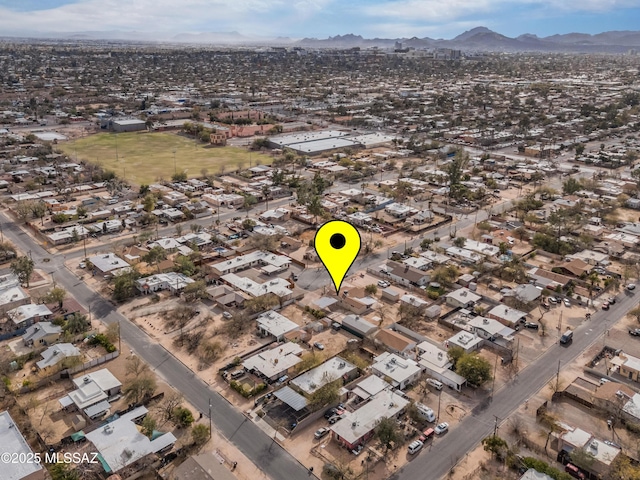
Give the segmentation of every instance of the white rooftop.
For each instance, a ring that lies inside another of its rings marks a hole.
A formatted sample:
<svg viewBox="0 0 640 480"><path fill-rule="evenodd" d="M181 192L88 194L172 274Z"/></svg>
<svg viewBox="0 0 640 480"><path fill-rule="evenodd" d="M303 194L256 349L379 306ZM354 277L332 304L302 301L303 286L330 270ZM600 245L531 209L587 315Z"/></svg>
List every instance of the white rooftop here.
<svg viewBox="0 0 640 480"><path fill-rule="evenodd" d="M18 454L23 454L27 456L33 452L7 410L0 413L0 442L2 453L7 454ZM43 467L38 463L24 462L3 462L1 476L3 480L20 480L38 471L42 470Z"/></svg>
<svg viewBox="0 0 640 480"><path fill-rule="evenodd" d="M299 363L301 360L299 356L304 350L301 346L295 343L288 342L275 348L259 353L248 358L242 363L243 367L247 370L254 370L259 372L267 378L271 378L280 373L285 371Z"/></svg>
<svg viewBox="0 0 640 480"><path fill-rule="evenodd" d="M399 413L409 402L409 401L393 391L387 390L383 390L376 395L368 402L354 412L348 412L345 417L334 424L331 429L334 433L351 444L355 444L360 439L375 428L380 419L392 417Z"/></svg>
<svg viewBox="0 0 640 480"><path fill-rule="evenodd" d="M93 256L88 258L89 262L101 271L105 273L124 268L129 267L129 264L111 252L107 254L102 254Z"/></svg>
<svg viewBox="0 0 640 480"><path fill-rule="evenodd" d="M222 276L221 278L237 289L241 290L255 297L259 297L268 293L272 293L280 297L286 296L292 293L289 282L285 279L278 277L276 277L261 284L247 277L242 277L233 273L229 273Z"/></svg>
<svg viewBox="0 0 640 480"><path fill-rule="evenodd" d="M277 338L300 327L299 325L277 312L271 310L260 315L256 320L259 327Z"/></svg>
<svg viewBox="0 0 640 480"><path fill-rule="evenodd" d="M413 360L403 358L393 353L385 352L374 358L373 364L371 366L372 370L384 376L389 378L395 382L400 383L411 378L416 374L421 371L421 367Z"/></svg>
<svg viewBox="0 0 640 480"><path fill-rule="evenodd" d="M84 374L73 379L73 383L78 387L87 382L84 379L88 379L95 382L103 391L107 391L122 386L122 384L107 368L103 368L94 372Z"/></svg>
<svg viewBox="0 0 640 480"><path fill-rule="evenodd" d="M151 453L155 453L175 443L176 438L170 431L152 440L138 431L138 426L131 420L147 413L147 409L143 407L138 408L124 415L118 419L106 425L86 434L86 438L93 443L111 469L108 473L115 472Z"/></svg>
<svg viewBox="0 0 640 480"><path fill-rule="evenodd" d="M331 358L320 365L293 379L291 383L301 390L308 394L312 394L323 386L328 384L353 371L357 367L349 362L337 356Z"/></svg>
<svg viewBox="0 0 640 480"><path fill-rule="evenodd" d="M255 263L261 263L282 268L283 267L290 264L290 258L284 255L277 255L269 252L261 251L256 251L248 254L236 257L232 259L212 264L211 266L222 273L229 272L241 268L245 268Z"/></svg>

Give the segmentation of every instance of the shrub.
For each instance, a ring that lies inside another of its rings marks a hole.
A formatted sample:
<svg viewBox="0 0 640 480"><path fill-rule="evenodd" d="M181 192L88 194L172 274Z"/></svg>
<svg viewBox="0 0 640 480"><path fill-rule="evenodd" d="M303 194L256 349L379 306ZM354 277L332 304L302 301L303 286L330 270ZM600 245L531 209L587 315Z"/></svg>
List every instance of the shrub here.
<svg viewBox="0 0 640 480"><path fill-rule="evenodd" d="M108 338L105 334L99 333L94 336L90 341L90 345L102 345L108 353L115 352L117 349L114 344L110 342Z"/></svg>

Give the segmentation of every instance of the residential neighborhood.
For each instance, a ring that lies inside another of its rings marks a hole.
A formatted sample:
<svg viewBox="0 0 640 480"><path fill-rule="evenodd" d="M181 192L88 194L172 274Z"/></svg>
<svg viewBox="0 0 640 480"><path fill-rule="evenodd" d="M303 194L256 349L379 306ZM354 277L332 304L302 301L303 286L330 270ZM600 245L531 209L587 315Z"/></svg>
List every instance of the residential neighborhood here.
<svg viewBox="0 0 640 480"><path fill-rule="evenodd" d="M432 48L193 47L191 64L184 62L181 48L152 45L22 42L0 41L0 171L0 377L0 435L4 452L40 460L9 467L0 479L305 479L592 479L615 480L640 478L640 286L639 62L636 54L448 52ZM332 219L348 222L360 233L360 250L337 293L314 244L317 230ZM53 452L96 461L59 462ZM98 75L98 64L111 78Z"/></svg>

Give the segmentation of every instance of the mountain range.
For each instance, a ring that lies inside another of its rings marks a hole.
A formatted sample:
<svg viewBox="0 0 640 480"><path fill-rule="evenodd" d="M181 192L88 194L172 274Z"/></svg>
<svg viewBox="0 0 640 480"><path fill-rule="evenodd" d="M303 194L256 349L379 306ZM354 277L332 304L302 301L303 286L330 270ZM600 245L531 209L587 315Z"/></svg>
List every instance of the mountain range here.
<svg viewBox="0 0 640 480"><path fill-rule="evenodd" d="M401 43L403 48L448 48L466 51L499 52L565 52L588 53L625 53L632 49L640 49L640 31L608 31L592 35L583 33L558 34L545 37L539 37L533 34L523 34L514 38L508 37L484 27L476 27L461 34L452 39L434 39L426 37L396 38L392 39L378 38L368 39L358 35L350 34L340 35L323 39L312 38L294 39L286 37L264 37L246 36L236 32L212 32L172 34L159 37L155 34L131 31L116 31L53 33L34 33L28 38L79 41L112 41L157 42L183 44L235 45L258 46L279 46L317 48L351 48L355 47L368 48L374 47L395 49L397 43Z"/></svg>

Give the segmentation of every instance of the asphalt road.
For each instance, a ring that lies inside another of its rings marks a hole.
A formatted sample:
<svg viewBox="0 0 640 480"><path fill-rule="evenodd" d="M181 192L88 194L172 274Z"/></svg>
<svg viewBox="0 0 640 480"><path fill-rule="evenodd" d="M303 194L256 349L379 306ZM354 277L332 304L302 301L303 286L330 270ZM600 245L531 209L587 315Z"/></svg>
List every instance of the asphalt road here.
<svg viewBox="0 0 640 480"><path fill-rule="evenodd" d="M107 324L119 322L122 338L136 354L146 361L157 374L184 395L189 402L206 415L211 401L212 420L215 426L225 437L239 448L252 462L273 479L309 480L310 474L307 469L240 412L161 346L157 345L147 334L119 313L111 303L90 289L64 266L62 255L51 255L41 247L17 225L6 217L4 213L0 213L4 235L25 252L30 251L37 268L49 272L55 272L55 281L69 292L86 308L91 308L92 316Z"/></svg>

